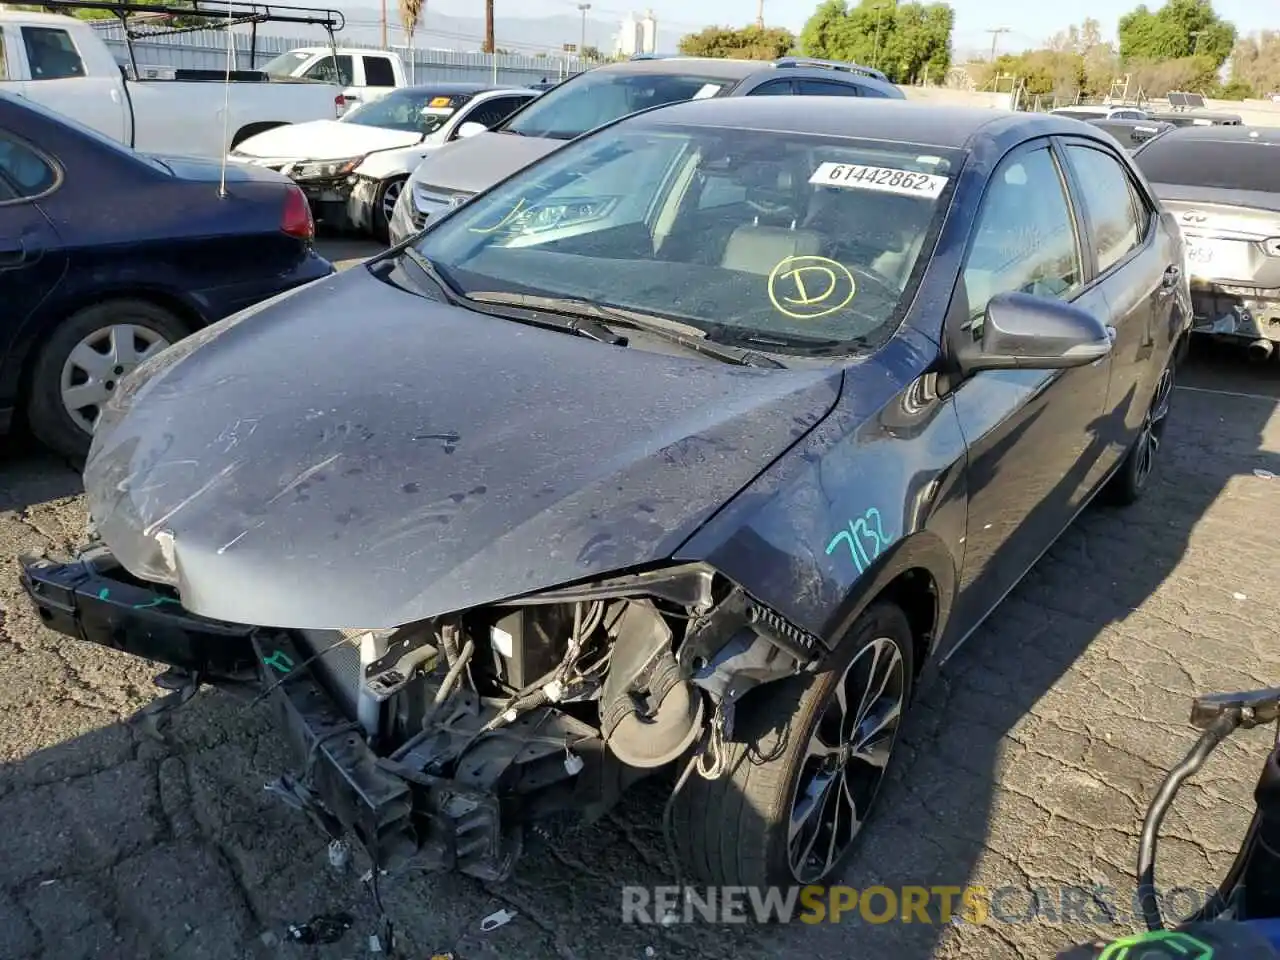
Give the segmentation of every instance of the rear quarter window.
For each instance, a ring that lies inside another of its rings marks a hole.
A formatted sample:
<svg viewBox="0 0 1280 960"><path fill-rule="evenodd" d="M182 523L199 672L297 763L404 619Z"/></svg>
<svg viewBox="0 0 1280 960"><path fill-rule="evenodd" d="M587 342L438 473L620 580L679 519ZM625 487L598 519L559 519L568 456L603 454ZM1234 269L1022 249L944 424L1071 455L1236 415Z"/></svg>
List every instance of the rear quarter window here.
<svg viewBox="0 0 1280 960"><path fill-rule="evenodd" d="M1268 192L1280 192L1280 148L1268 143L1231 142L1212 140L1187 140L1171 135L1156 141L1135 155L1136 163L1150 182L1171 185Z"/></svg>

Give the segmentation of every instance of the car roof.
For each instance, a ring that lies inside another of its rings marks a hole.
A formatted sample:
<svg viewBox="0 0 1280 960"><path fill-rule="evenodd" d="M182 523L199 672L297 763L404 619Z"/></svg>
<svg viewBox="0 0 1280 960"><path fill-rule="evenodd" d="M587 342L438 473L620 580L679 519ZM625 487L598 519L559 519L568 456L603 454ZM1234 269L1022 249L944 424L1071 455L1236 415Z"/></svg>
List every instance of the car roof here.
<svg viewBox="0 0 1280 960"><path fill-rule="evenodd" d="M1098 132L1094 126L1067 116L1009 111L995 108L961 107L903 100L809 96L733 97L680 102L637 114L636 121L654 120L660 122L858 138L960 149L967 148L977 136L995 137L1013 127L1024 128L1028 138L1055 134L1092 136Z"/></svg>
<svg viewBox="0 0 1280 960"><path fill-rule="evenodd" d="M687 57L662 58L624 61L595 67L595 71L614 73L659 75L688 74L713 78L740 80L772 66L771 62L765 61L719 58Z"/></svg>
<svg viewBox="0 0 1280 960"><path fill-rule="evenodd" d="M401 87L395 91L413 94L425 94L452 95L475 94L500 89L517 89L509 87L497 86L490 83L474 82L441 82Z"/></svg>

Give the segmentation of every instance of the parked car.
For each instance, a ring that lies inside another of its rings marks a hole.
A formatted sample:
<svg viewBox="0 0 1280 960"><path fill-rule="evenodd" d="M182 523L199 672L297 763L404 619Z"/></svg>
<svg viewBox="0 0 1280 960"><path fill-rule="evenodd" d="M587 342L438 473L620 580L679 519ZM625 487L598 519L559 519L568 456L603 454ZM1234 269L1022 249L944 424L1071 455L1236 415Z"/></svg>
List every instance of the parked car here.
<svg viewBox="0 0 1280 960"><path fill-rule="evenodd" d="M247 168L228 169L225 196L219 196L220 164L205 159L147 157L34 103L0 93L0 303L0 433L8 431L17 410L40 441L67 456L83 457L104 404L132 368L206 324L299 285L329 275L334 268L313 250L314 225L303 193L277 172Z"/></svg>
<svg viewBox="0 0 1280 960"><path fill-rule="evenodd" d="M1151 141L1133 154L1165 207L1176 219L1186 240L1185 269L1190 276L1195 332L1240 343L1255 360L1271 358L1280 339L1280 157L1280 130L1230 125L1183 127Z"/></svg>
<svg viewBox="0 0 1280 960"><path fill-rule="evenodd" d="M261 68L266 75L276 80L305 79L340 85L346 106L352 107L375 100L396 89L408 86L409 82L403 61L399 55L390 51L361 48L337 48L335 62L334 51L329 47L317 46L292 49L274 58Z"/></svg>
<svg viewBox="0 0 1280 960"><path fill-rule="evenodd" d="M435 152L415 170L394 211L389 240L397 244L420 229L425 220L487 188L581 134L630 113L666 103L692 99L764 95L811 95L905 99L905 94L878 71L856 65L787 57L774 62L683 57L638 59L600 66L564 81L516 113L490 132L474 128L461 132L466 139Z"/></svg>
<svg viewBox="0 0 1280 960"><path fill-rule="evenodd" d="M457 139L466 123L486 131L538 95L534 90L464 83L440 83L401 89L351 110L340 120L322 120L272 129L243 141L228 157L233 161L267 166L286 173L304 189L318 218L335 225L366 231L385 241L392 212L407 178L422 159L445 144Z"/></svg>
<svg viewBox="0 0 1280 960"><path fill-rule="evenodd" d="M959 647L1096 493L1129 504L1147 490L1169 413L1175 356L1190 314L1179 233L1126 153L1096 128L1060 117L880 100L746 97L681 103L627 117L578 139L431 223L421 236L342 274L211 328L175 363L147 362L110 402L84 475L100 542L69 565L28 559L23 577L44 622L60 632L175 665L165 679L179 701L200 682L248 685L279 703L282 734L300 748L305 772L276 786L333 832L353 831L381 867L443 865L492 879L510 872L522 827L549 813L602 813L629 782L681 763L671 827L688 876L747 886L816 883L832 875L866 823L914 689Z"/></svg>
<svg viewBox="0 0 1280 960"><path fill-rule="evenodd" d="M1149 112L1141 108L1130 106L1084 105L1074 105L1055 109L1050 112L1056 115L1087 121L1108 120L1122 120L1137 121L1150 120L1151 116Z"/></svg>
<svg viewBox="0 0 1280 960"><path fill-rule="evenodd" d="M1127 149L1131 150L1168 130L1175 129L1173 125L1159 121L1149 120L1107 119L1089 119L1085 121L1106 131L1113 136Z"/></svg>
<svg viewBox="0 0 1280 960"><path fill-rule="evenodd" d="M27 98L82 123L122 143L147 152L221 158L229 148L257 132L284 124L337 116L343 103L341 87L317 82L225 82L221 71L205 79L186 79L183 71L175 72L176 79L126 79L113 54L87 21L64 15L0 9L0 92ZM225 128L221 117L228 108L231 116Z"/></svg>

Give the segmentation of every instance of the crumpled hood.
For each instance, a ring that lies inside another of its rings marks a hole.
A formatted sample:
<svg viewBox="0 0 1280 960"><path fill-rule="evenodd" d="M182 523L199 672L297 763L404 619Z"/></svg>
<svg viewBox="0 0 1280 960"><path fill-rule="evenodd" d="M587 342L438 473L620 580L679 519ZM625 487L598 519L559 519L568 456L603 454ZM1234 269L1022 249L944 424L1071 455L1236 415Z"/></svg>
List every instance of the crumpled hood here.
<svg viewBox="0 0 1280 960"><path fill-rule="evenodd" d="M344 159L362 156L375 151L409 146L422 141L422 134L334 120L317 120L303 123L280 126L248 138L236 146L236 154L253 157L314 160L318 161Z"/></svg>
<svg viewBox="0 0 1280 960"><path fill-rule="evenodd" d="M565 145L563 140L487 132L450 143L430 154L414 172L412 180L425 186L474 193L482 191Z"/></svg>
<svg viewBox="0 0 1280 960"><path fill-rule="evenodd" d="M459 309L399 290L356 268L220 322L163 352L126 380L101 420L84 476L90 509L104 542L135 576L174 583L191 612L234 622L301 628L369 628L393 626L668 557L693 531L830 410L839 393L839 369L770 370L611 346Z"/></svg>

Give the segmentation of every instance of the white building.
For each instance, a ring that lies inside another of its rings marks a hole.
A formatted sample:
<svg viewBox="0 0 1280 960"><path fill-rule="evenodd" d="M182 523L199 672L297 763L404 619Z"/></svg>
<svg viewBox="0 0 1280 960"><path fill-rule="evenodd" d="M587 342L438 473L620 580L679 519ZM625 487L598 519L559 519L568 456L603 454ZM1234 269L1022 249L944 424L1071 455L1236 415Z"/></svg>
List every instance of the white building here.
<svg viewBox="0 0 1280 960"><path fill-rule="evenodd" d="M650 9L643 16L635 13L631 14L621 22L615 41L615 54L623 56L633 56L639 54L652 54L656 52L658 21Z"/></svg>

